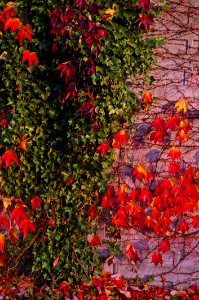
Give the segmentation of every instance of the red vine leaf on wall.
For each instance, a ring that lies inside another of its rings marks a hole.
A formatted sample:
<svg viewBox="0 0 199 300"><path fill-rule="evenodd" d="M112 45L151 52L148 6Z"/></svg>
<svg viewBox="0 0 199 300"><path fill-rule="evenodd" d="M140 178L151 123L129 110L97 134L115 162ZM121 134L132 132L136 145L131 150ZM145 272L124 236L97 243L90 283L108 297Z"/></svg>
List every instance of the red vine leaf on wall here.
<svg viewBox="0 0 199 300"><path fill-rule="evenodd" d="M181 155L179 148L174 146L170 149L170 150L167 156L170 156L172 159L173 160L179 159L180 157L180 153Z"/></svg>
<svg viewBox="0 0 199 300"><path fill-rule="evenodd" d="M24 234L24 238L26 238L28 235L30 231L35 232L36 230L36 226L34 222L33 222L28 218L24 219L23 219L20 224L20 230L22 230Z"/></svg>
<svg viewBox="0 0 199 300"><path fill-rule="evenodd" d="M140 21L138 25L139 30L141 28L146 28L144 29L149 30L150 26L152 26L154 24L154 20L152 16L153 15L148 14L146 15L142 13L140 15Z"/></svg>
<svg viewBox="0 0 199 300"><path fill-rule="evenodd" d="M98 235L94 235L93 237L92 235L92 238L90 242L93 247L101 246L101 243Z"/></svg>
<svg viewBox="0 0 199 300"><path fill-rule="evenodd" d="M10 222L6 216L1 215L0 218L0 225L4 225L5 227L10 228Z"/></svg>
<svg viewBox="0 0 199 300"><path fill-rule="evenodd" d="M113 139L112 146L113 148L117 148L120 149L122 144L125 143L127 143L129 139L130 135L129 137L129 134L126 133L125 130L121 130L115 134Z"/></svg>
<svg viewBox="0 0 199 300"><path fill-rule="evenodd" d="M17 225L19 225L20 227L20 225L22 221L22 220L27 219L28 219L28 217L27 213L23 207L18 207L14 208L11 214L11 218L10 219L11 221L15 221Z"/></svg>
<svg viewBox="0 0 199 300"><path fill-rule="evenodd" d="M39 61L38 60L37 54L34 52L30 52L30 50L25 50L23 53L22 60L23 64L27 59L29 67L31 67L33 65L38 65Z"/></svg>
<svg viewBox="0 0 199 300"><path fill-rule="evenodd" d="M43 199L42 198L38 196L35 196L31 198L31 206L33 210L38 209L42 208L41 207L41 203L43 202Z"/></svg>
<svg viewBox="0 0 199 300"><path fill-rule="evenodd" d="M103 143L101 143L97 148L97 152L101 153L102 155L106 155L109 149L109 143L105 142Z"/></svg>
<svg viewBox="0 0 199 300"><path fill-rule="evenodd" d="M140 0L139 3L139 8L144 9L142 10L149 11L150 9L150 0Z"/></svg>
<svg viewBox="0 0 199 300"><path fill-rule="evenodd" d="M11 31L14 32L18 29L20 28L21 24L21 22L19 18L11 18L7 19L4 25L4 30L9 30L7 29L11 28Z"/></svg>
<svg viewBox="0 0 199 300"><path fill-rule="evenodd" d="M126 248L125 252L129 257L130 261L134 260L132 261L135 261L133 262L140 261L140 259L138 255L137 251L135 251L135 250L132 245L133 244L129 244Z"/></svg>
<svg viewBox="0 0 199 300"><path fill-rule="evenodd" d="M28 24L24 26L23 24L20 29L20 30L17 35L14 36L14 39L19 40L20 46L23 46L24 42L24 40L25 38L29 40L30 43L32 43L32 37L34 34L30 25Z"/></svg>
<svg viewBox="0 0 199 300"><path fill-rule="evenodd" d="M5 162L6 168L10 167L12 163L14 163L18 165L20 164L20 161L17 156L14 150L12 149L7 150L3 155L2 154L0 165L0 169Z"/></svg>
<svg viewBox="0 0 199 300"><path fill-rule="evenodd" d="M160 264L162 265L163 262L161 253L157 252L155 252L152 254L152 258L151 262L155 264L156 267L159 263Z"/></svg>
<svg viewBox="0 0 199 300"><path fill-rule="evenodd" d="M150 91L146 91L142 96L142 100L144 103L145 104L152 103L153 101L152 93Z"/></svg>

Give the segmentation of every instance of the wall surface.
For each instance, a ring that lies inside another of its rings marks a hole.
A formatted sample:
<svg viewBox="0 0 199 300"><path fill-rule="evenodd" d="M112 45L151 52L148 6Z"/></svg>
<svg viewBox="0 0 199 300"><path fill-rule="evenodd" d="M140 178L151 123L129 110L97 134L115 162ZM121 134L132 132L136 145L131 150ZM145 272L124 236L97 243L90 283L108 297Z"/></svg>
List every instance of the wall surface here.
<svg viewBox="0 0 199 300"><path fill-rule="evenodd" d="M168 163L167 154L170 145L180 147L182 154L182 169L191 164L196 167L199 161L199 107L198 103L199 99L199 0L171 0L169 9L164 14L159 17L154 28L151 32L152 35L161 37L165 39L165 44L157 48L154 56L157 60L157 64L152 71L155 81L152 86L143 85L145 90L149 89L157 100L150 111L142 111L132 125L132 129L135 130L131 145L121 150L118 163L116 163L119 174L119 183L125 183L129 189L133 188L134 184L132 180L132 169L138 163L143 163L152 171L158 174L159 178L167 177ZM195 231L190 231L186 236L180 237L174 240L170 252L164 254L164 262L163 266L155 266L151 262L151 251L157 248L157 244L158 240L150 239L146 234L142 234L132 229L128 231L124 229L121 233L121 239L119 242L123 250L131 242L141 258L141 262L132 263L118 256L113 258L113 264L105 266L107 270L113 273L120 273L129 278L139 276L143 278L154 276L156 282L162 283L162 279L168 287L177 287L188 286L194 283L199 283L199 233ZM175 135L171 135L164 141L163 145L158 144L154 145L146 136L150 130L150 123L156 116L160 116L165 119L175 110L175 103L182 97L188 100L189 105L187 115L192 127L188 142L182 145ZM133 80L130 87L133 91L139 92L137 81ZM106 239L105 234L101 237Z"/></svg>

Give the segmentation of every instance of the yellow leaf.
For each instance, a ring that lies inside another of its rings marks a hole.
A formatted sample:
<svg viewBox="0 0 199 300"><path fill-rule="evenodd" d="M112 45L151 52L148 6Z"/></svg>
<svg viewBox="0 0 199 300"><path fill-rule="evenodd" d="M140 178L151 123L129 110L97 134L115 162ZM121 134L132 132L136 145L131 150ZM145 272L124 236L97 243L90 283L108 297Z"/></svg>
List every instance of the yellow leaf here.
<svg viewBox="0 0 199 300"><path fill-rule="evenodd" d="M175 105L175 108L177 108L177 112L184 111L185 114L187 111L188 106L188 102L185 98L181 98Z"/></svg>
<svg viewBox="0 0 199 300"><path fill-rule="evenodd" d="M112 19L114 15L116 12L116 10L114 9L117 5L114 3L112 7L113 8L109 8L105 11L105 15L107 15L109 19Z"/></svg>
<svg viewBox="0 0 199 300"><path fill-rule="evenodd" d="M11 198L5 197L4 196L2 200L3 202L4 207L6 210L8 206L11 205L11 201L12 203Z"/></svg>

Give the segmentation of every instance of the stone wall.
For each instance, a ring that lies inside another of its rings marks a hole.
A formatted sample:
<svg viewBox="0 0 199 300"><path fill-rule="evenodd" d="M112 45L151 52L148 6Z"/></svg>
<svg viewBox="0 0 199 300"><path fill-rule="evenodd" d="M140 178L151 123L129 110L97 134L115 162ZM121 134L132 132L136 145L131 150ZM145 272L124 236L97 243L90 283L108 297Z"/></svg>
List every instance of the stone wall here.
<svg viewBox="0 0 199 300"><path fill-rule="evenodd" d="M197 166L199 159L199 66L199 0L174 0L168 1L171 6L165 13L159 17L151 34L165 39L165 44L156 49L155 56L157 60L157 64L152 70L155 81L151 87L145 84L144 89L152 92L153 96L157 98L157 102L153 104L152 110L141 112L132 125L132 127L135 131L133 141L130 147L121 150L119 160L116 164L119 171L119 183L124 183L130 188L134 187L131 174L133 167L138 163L142 163L162 178L167 176L168 162L167 156L168 150L168 144L178 146L180 146L183 159L182 167L189 165ZM104 268L113 273L120 273L128 277L149 277L153 275L156 282L162 284L163 280L167 286L174 287L188 286L194 283L199 283L199 234L190 232L185 236L174 240L169 253L164 255L164 265L155 267L151 262L151 251L157 248L157 244L158 240L150 239L147 235L139 233L132 229L131 231L123 230L121 233L121 239L119 242L123 250L131 242L137 250L141 258L141 262L131 263L119 256L114 258L111 265L106 264ZM189 103L188 115L192 128L192 132L189 137L189 140L184 148L180 143L175 136L171 135L164 145L155 145L145 138L150 129L150 122L157 116L161 116L165 118L170 115L170 111L175 111L174 104L182 97L186 98ZM138 82L134 79L131 83L130 88L139 93ZM106 239L105 235L101 237Z"/></svg>

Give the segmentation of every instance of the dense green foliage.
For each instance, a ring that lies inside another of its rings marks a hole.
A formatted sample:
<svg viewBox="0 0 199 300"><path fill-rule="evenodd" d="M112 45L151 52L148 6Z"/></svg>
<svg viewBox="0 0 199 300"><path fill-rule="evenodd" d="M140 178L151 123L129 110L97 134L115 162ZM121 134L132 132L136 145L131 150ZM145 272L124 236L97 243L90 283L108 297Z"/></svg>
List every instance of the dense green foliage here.
<svg viewBox="0 0 199 300"><path fill-rule="evenodd" d="M97 206L105 190L110 175L107 171L113 160L114 155L104 156L97 152L97 146L104 141L111 142L114 133L121 129L124 123L130 123L132 116L139 105L136 96L126 88L126 79L137 74L146 74L152 62L152 49L155 45L155 40L143 38L145 30L138 29L140 9L136 0L130 1L111 1L100 0L97 4L93 1L63 1L18 0L16 7L17 13L23 25L30 24L34 32L32 43L26 37L21 45L13 38L17 33L10 30L5 30L0 22L2 34L0 38L1 54L4 53L0 60L0 97L1 119L6 118L10 124L1 129L0 141L2 154L9 149L13 149L20 160L21 165L13 164L8 168L3 166L0 172L1 193L6 196L20 197L24 202L37 227L37 236L32 246L33 232L25 240L17 242L17 247L10 245L7 249L11 256L10 263L26 248L33 254L33 271L44 278L61 280L66 277L68 281L78 281L86 279L98 270L101 260L87 241L87 234L96 232L96 224L92 224L88 211L90 205ZM22 63L22 53L27 49L38 54L39 64L27 66L26 62ZM36 195L43 199L42 207L33 211L30 204L30 198ZM24 135L27 139L27 152L19 147L20 140ZM114 9L113 16L105 12L109 8ZM60 69L66 64L71 73ZM0 1L1 9L5 7L7 1ZM59 257L58 264L53 268L55 257ZM66 20L70 9L72 9L71 17ZM149 12L155 16L155 11Z"/></svg>

